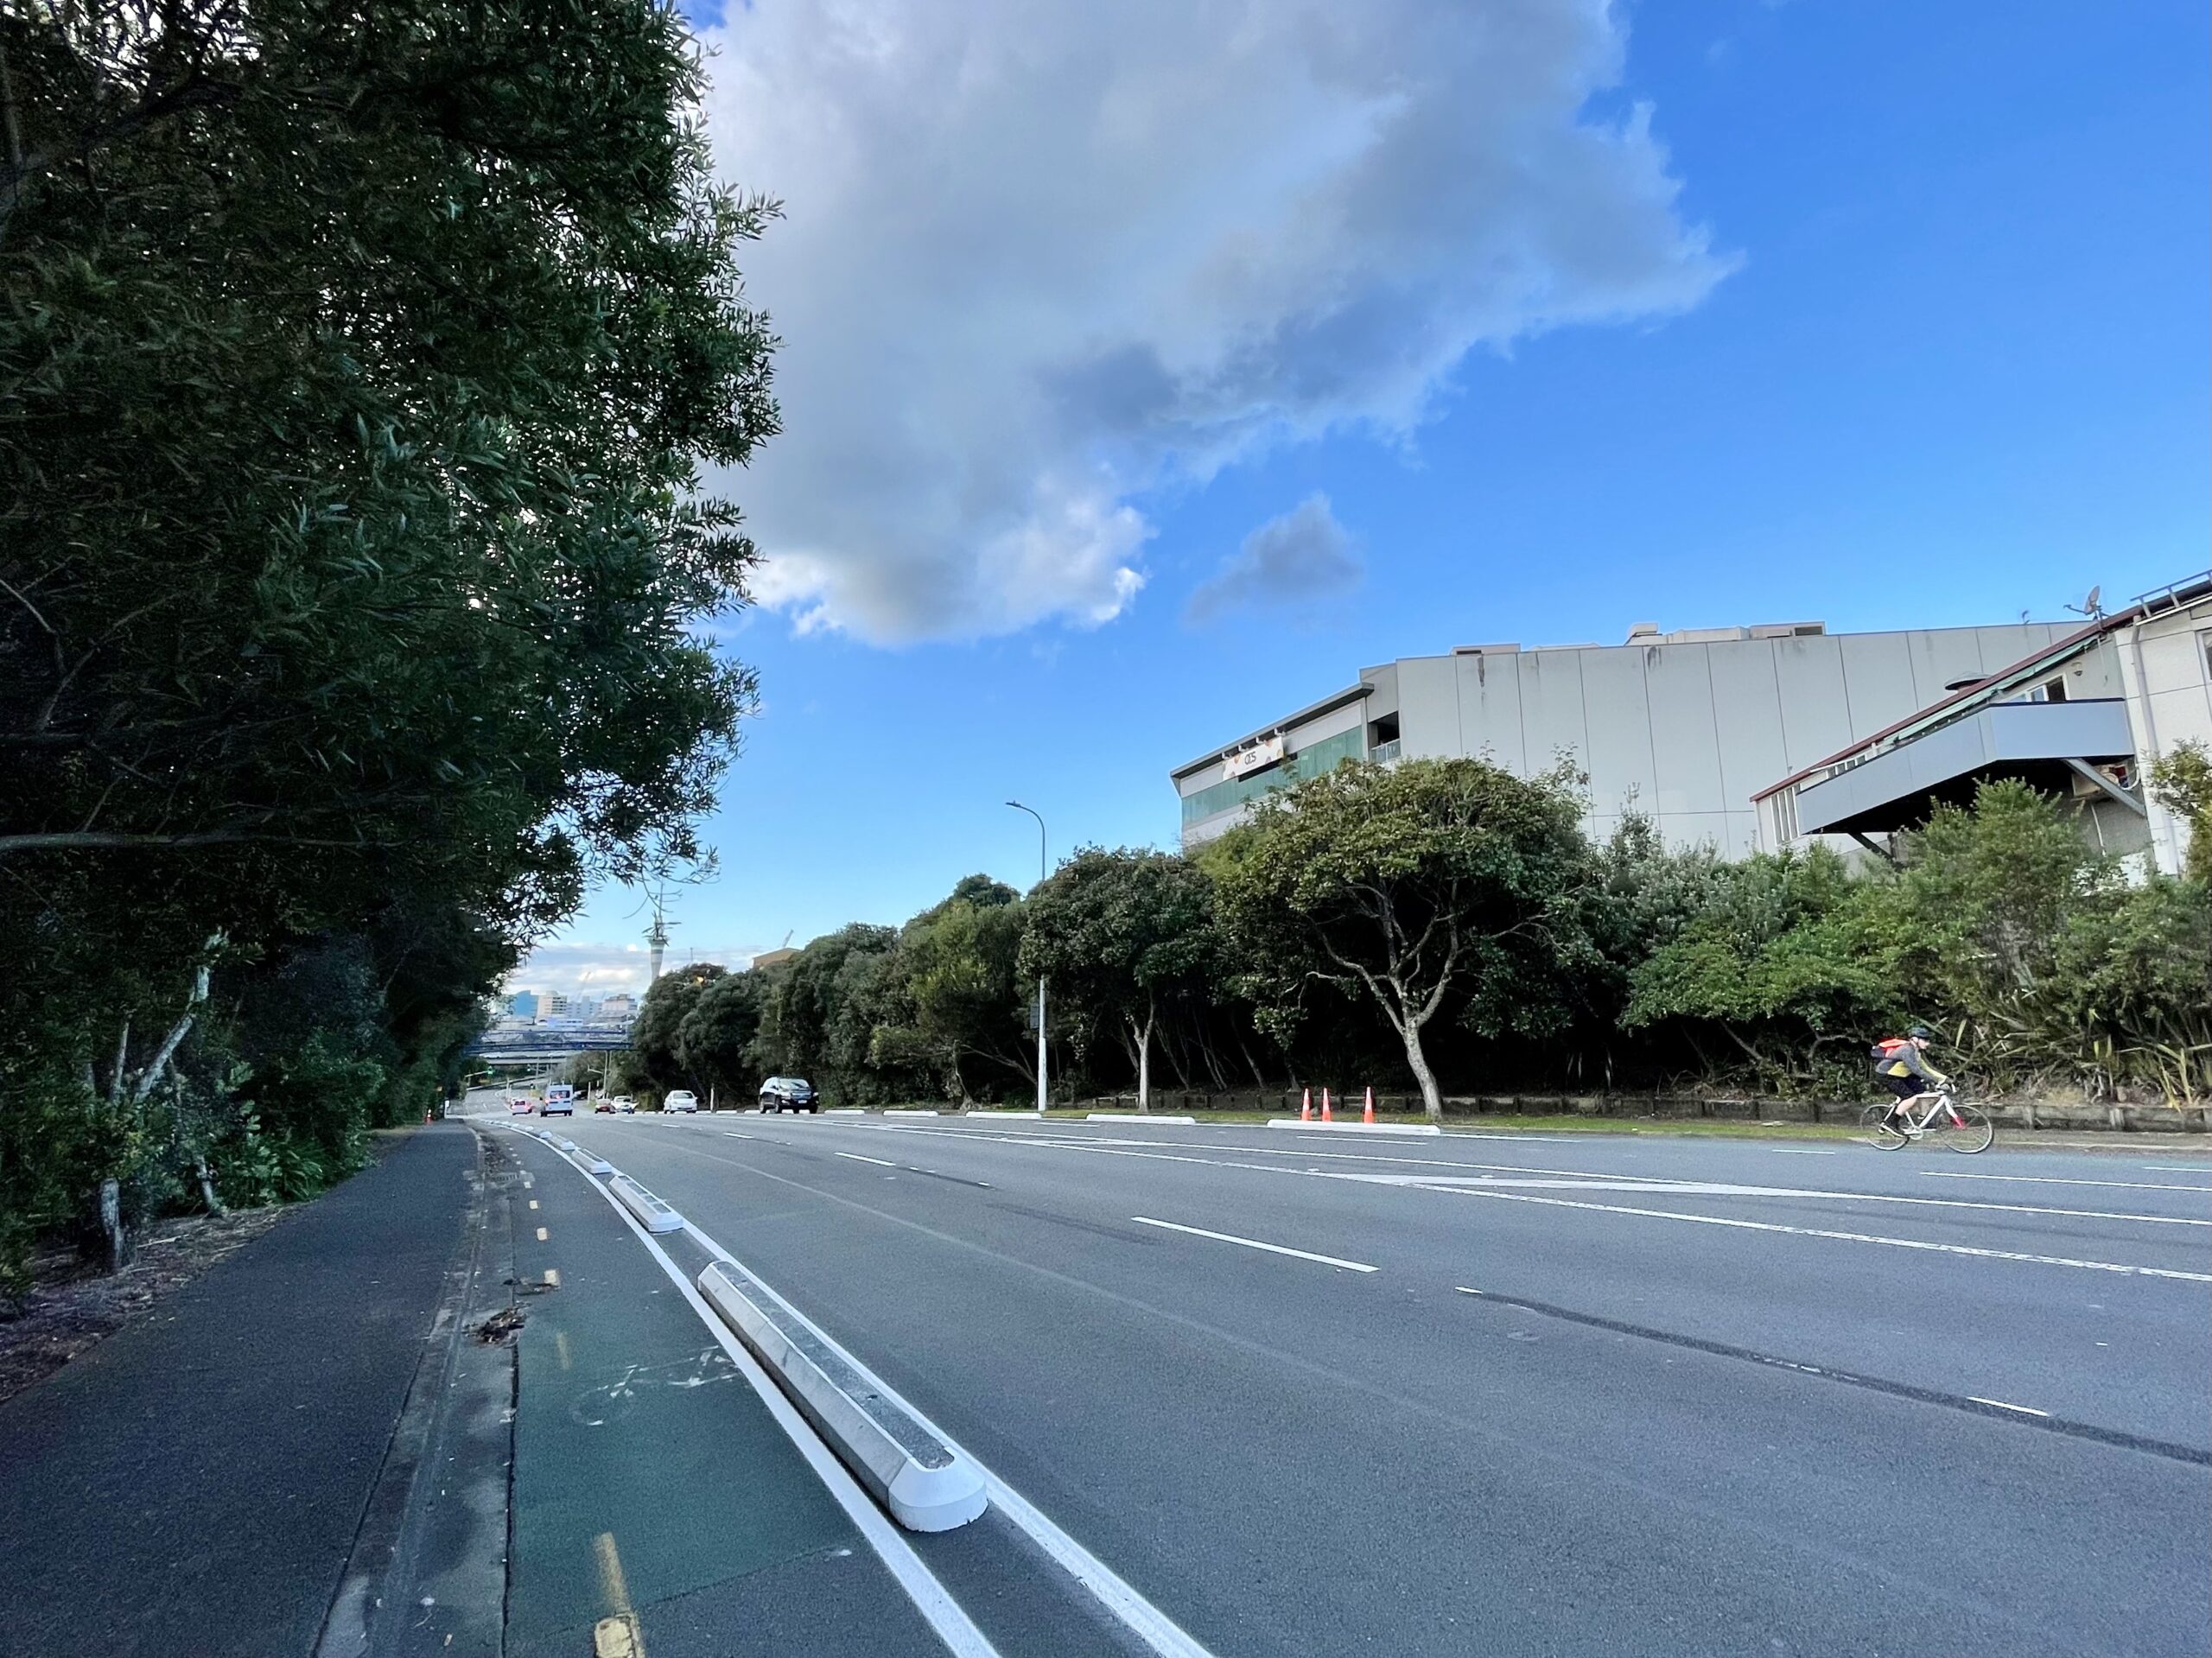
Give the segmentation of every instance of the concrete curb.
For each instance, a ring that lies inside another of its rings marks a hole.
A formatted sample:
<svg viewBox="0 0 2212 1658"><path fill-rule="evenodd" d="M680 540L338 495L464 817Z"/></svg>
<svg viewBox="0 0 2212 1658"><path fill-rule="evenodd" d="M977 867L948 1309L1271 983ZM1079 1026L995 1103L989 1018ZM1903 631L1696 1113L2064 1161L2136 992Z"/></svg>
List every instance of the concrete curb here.
<svg viewBox="0 0 2212 1658"><path fill-rule="evenodd" d="M1372 1124L1356 1121L1324 1121L1283 1118L1268 1119L1268 1128L1318 1132L1343 1132L1373 1134L1408 1136L1437 1136L1442 1132L1436 1125Z"/></svg>
<svg viewBox="0 0 2212 1658"><path fill-rule="evenodd" d="M645 1228L649 1233L664 1234L680 1230L685 1223L673 1209L628 1176L615 1173L607 1184L607 1189Z"/></svg>
<svg viewBox="0 0 2212 1658"><path fill-rule="evenodd" d="M1086 1121L1164 1124L1181 1126L1196 1126L1197 1120L1193 1116L1136 1113L1094 1112L1087 1114Z"/></svg>
<svg viewBox="0 0 2212 1658"><path fill-rule="evenodd" d="M614 1172L613 1166L608 1159L599 1156L591 1156L588 1160L588 1171L594 1175L607 1175Z"/></svg>
<svg viewBox="0 0 2212 1658"><path fill-rule="evenodd" d="M915 1116L935 1117L940 1115L939 1112L934 1109L887 1108L883 1112L883 1115Z"/></svg>
<svg viewBox="0 0 2212 1658"><path fill-rule="evenodd" d="M826 1108L821 1115L862 1115L866 1113L860 1108Z"/></svg>
<svg viewBox="0 0 2212 1658"><path fill-rule="evenodd" d="M988 1506L987 1487L974 1467L855 1372L837 1353L804 1328L782 1325L738 1272L718 1262L703 1268L696 1282L702 1295L766 1369L840 1457L903 1527L923 1533L951 1530L980 1516Z"/></svg>

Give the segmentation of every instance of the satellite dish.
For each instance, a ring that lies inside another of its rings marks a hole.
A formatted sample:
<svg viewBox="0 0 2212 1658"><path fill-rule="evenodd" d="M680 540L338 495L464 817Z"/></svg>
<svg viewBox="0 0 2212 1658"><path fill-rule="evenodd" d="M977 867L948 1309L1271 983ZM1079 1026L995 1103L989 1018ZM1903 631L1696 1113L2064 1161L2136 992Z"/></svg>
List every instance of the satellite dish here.
<svg viewBox="0 0 2212 1658"><path fill-rule="evenodd" d="M2092 619L2101 619L2104 614L2101 603L2101 584L2092 588L2081 605L2066 607L2073 613Z"/></svg>

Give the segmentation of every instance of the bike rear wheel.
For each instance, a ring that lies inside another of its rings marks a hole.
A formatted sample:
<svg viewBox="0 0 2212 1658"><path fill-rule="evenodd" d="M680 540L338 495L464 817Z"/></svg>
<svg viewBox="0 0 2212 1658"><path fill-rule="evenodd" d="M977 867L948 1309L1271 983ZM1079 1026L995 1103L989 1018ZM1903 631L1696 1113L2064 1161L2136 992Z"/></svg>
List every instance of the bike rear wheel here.
<svg viewBox="0 0 2212 1658"><path fill-rule="evenodd" d="M1860 1119L1862 1130L1870 1143L1880 1149L1896 1149L1906 1144L1908 1137L1897 1125L1888 1105L1876 1104L1866 1108Z"/></svg>
<svg viewBox="0 0 2212 1658"><path fill-rule="evenodd" d="M1979 1106L1952 1101L1938 1109L1930 1128L1936 1140L1958 1153L1971 1154L1986 1150L1993 1141L1993 1126L1987 1112Z"/></svg>

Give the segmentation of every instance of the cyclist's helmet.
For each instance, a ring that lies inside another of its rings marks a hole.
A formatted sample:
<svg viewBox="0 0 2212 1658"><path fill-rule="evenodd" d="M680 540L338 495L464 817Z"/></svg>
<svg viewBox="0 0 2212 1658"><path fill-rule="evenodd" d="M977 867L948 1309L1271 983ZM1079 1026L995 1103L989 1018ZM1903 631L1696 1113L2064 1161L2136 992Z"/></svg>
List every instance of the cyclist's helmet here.
<svg viewBox="0 0 2212 1658"><path fill-rule="evenodd" d="M1935 1034L1927 1026L1921 1024L1914 1024L1907 1032L1908 1039L1917 1041L1934 1041Z"/></svg>

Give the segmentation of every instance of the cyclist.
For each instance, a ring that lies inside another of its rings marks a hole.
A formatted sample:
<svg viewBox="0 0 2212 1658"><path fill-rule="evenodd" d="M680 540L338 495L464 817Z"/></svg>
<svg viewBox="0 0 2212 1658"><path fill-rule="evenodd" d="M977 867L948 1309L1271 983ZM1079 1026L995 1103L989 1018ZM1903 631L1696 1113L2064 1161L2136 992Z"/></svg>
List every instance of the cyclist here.
<svg viewBox="0 0 2212 1658"><path fill-rule="evenodd" d="M1924 1056L1933 1039L1933 1033L1926 1026L1916 1024L1904 1036L1885 1039L1872 1050L1878 1079L1897 1096L1889 1113L1890 1119L1901 1126L1909 1120L1910 1108L1949 1080L1929 1063Z"/></svg>

